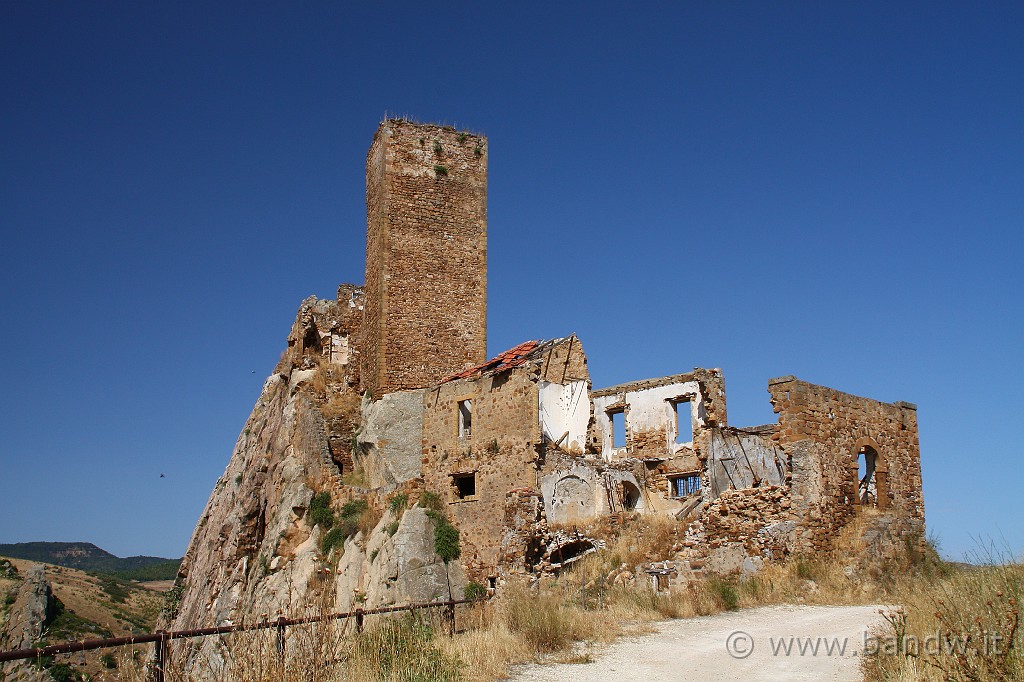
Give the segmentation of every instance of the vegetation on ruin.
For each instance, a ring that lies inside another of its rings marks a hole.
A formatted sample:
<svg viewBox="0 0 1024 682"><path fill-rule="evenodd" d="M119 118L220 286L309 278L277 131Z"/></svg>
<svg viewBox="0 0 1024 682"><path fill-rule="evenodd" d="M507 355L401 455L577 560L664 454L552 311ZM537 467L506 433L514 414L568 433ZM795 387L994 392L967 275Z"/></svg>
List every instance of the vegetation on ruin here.
<svg viewBox="0 0 1024 682"><path fill-rule="evenodd" d="M335 515L332 505L331 494L325 491L316 494L312 497L309 508L309 514L310 524L314 526L320 526L324 531L332 529L335 523Z"/></svg>
<svg viewBox="0 0 1024 682"><path fill-rule="evenodd" d="M404 511L408 503L408 496L402 492L393 496L389 501L388 506L390 511L394 514L399 514Z"/></svg>
<svg viewBox="0 0 1024 682"><path fill-rule="evenodd" d="M867 682L926 680L1009 680L1022 678L1020 607L1024 594L1024 566L1011 560L987 559L988 565L972 566L943 562L930 544L909 539L894 557L873 561L861 545L860 527L855 522L838 538L839 548L832 556L799 557L766 566L748 577L698 577L669 591L655 591L647 580L632 577L638 565L664 557L665 549L679 541L680 523L665 519L638 516L615 529L587 528L588 532L604 533L605 549L583 557L560 574L502 584L494 600L458 608L456 637L448 638L444 610L368 617L365 632L357 635L343 620L288 629L286 664L277 657L273 631L237 633L222 638L232 655L230 679L248 682L315 680L494 680L506 676L511 665L526 662L585 662L593 660L594 648L621 636L648 633L654 621L714 614L731 609L778 604L893 604L881 633L907 639L940 631L972 638L976 645L961 656L917 657L885 651L861 660ZM105 680L144 680L144 655L138 662L117 652L117 668L105 670ZM977 632L998 633L1007 643L1006 653L987 655L978 645ZM458 549L457 530L451 546L445 532L435 535L439 555L455 560ZM337 514L340 519L364 515L370 506L352 501ZM471 599L486 594L486 587L471 581L464 594ZM175 644L172 650L172 673L186 644ZM441 513L429 510L438 528L451 526ZM332 597L324 609L334 608ZM426 495L426 507L435 501Z"/></svg>

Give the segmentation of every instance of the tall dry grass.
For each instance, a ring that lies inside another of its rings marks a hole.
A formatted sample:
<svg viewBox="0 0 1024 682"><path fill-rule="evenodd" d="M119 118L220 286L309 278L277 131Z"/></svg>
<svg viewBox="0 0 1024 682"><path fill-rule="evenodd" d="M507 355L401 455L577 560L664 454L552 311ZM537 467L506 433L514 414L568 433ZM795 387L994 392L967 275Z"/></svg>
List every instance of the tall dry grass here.
<svg viewBox="0 0 1024 682"><path fill-rule="evenodd" d="M458 609L458 633L449 639L444 611L367 618L366 632L353 634L351 623L340 622L289 629L285 658L278 656L274 630L239 634L219 640L231 663L220 669L208 664L209 679L220 681L258 682L304 680L370 682L426 680L494 680L506 676L511 665L533 661L588 661L593 647L624 635L651 631L654 621L711 614L732 609L782 603L846 604L899 603L903 609L890 616L889 630L900 638L921 637L940 628L965 635L982 629L1012 635L1016 648L998 660L967 652L962 659L947 658L939 666L920 657L882 653L863 661L868 681L1022 679L1018 618L1024 570L1014 562L973 570L958 569L940 561L936 553L910 541L901 555L877 561L854 561L863 528L851 527L839 540L840 551L831 558L800 558L765 566L757 575L746 578L699 577L667 591L656 591L645 575L631 576L638 564L656 558L680 538L673 522L660 519L633 519L618 536L608 535L606 550L585 557L558 576L506 584L492 601ZM174 643L168 680L187 680L179 668L186 652ZM132 681L144 679L128 665L108 679Z"/></svg>
<svg viewBox="0 0 1024 682"><path fill-rule="evenodd" d="M890 681L895 682L961 680L1024 680L1024 643L1021 630L1021 604L1024 599L1024 565L1020 561L997 556L986 551L987 557L976 565L945 566L943 570L901 583L897 590L896 606L883 612L886 624L875 632L878 644L877 651L862 660L862 669L868 682Z"/></svg>

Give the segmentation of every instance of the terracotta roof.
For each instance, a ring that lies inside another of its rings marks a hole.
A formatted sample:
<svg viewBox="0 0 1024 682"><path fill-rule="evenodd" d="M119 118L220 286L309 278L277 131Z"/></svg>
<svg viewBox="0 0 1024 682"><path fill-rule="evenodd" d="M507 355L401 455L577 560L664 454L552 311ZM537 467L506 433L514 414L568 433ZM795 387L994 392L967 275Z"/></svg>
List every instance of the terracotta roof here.
<svg viewBox="0 0 1024 682"><path fill-rule="evenodd" d="M468 378L486 373L498 372L519 366L525 363L533 352L541 345L543 341L531 340L518 345L481 364L445 378L439 383L445 383L455 380Z"/></svg>

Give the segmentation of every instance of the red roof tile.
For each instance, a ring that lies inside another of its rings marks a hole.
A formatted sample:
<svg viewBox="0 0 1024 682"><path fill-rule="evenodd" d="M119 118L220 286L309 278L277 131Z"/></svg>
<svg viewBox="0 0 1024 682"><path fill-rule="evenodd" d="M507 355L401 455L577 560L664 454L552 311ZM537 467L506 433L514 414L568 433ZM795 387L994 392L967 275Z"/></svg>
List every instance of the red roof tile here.
<svg viewBox="0 0 1024 682"><path fill-rule="evenodd" d="M487 372L497 372L519 366L526 362L530 354L540 345L542 341L532 340L518 345L481 364L445 378L439 383L446 383L454 380L467 378Z"/></svg>

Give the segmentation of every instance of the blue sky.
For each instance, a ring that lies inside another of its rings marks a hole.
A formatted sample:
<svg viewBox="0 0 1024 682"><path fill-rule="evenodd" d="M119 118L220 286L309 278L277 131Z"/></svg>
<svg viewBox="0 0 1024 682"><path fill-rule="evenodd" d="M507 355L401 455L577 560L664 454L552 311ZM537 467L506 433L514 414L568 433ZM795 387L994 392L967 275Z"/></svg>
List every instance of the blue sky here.
<svg viewBox="0 0 1024 682"><path fill-rule="evenodd" d="M1021 450L1024 209L1024 3L736 2L653 5L365 3L66 3L11 0L0 4L0 319L5 388L0 394L0 541L89 540L117 554L180 555L265 378L277 361L299 302L309 293L330 298L340 282L362 282L365 253L364 156L384 113L462 126L489 136L489 350L496 353L525 339L580 334L596 386L710 366L725 369L731 424L772 422L766 380L785 374L877 399L918 403L928 525L948 555L958 559L982 537L1024 551Z"/></svg>

